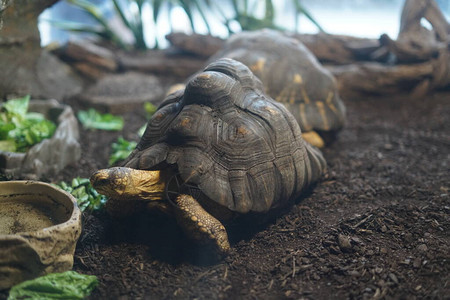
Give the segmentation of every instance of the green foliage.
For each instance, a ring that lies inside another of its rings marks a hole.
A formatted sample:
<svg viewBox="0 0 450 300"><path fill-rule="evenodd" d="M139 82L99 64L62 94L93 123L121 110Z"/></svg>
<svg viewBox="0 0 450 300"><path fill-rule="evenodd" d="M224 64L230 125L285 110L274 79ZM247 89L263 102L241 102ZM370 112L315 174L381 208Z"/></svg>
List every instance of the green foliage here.
<svg viewBox="0 0 450 300"><path fill-rule="evenodd" d="M156 106L149 102L145 102L144 105L144 109L146 113L146 116L149 120L153 114L157 111L157 107Z"/></svg>
<svg viewBox="0 0 450 300"><path fill-rule="evenodd" d="M111 145L112 149L111 154L109 160L109 164L110 166L121 160L126 159L135 148L137 143L133 141L126 141L123 137L119 137L117 141ZM150 119L152 115L156 112L157 108L156 106L149 102L144 102L144 111L145 109L147 119ZM146 128L147 124L144 124L138 131L138 136L142 136Z"/></svg>
<svg viewBox="0 0 450 300"><path fill-rule="evenodd" d="M101 114L92 108L87 111L79 111L77 115L79 120L82 124L85 129L97 129L106 130L117 131L122 129L124 124L123 118L120 116L115 116L111 114L107 113L105 114Z"/></svg>
<svg viewBox="0 0 450 300"><path fill-rule="evenodd" d="M150 119L157 110L157 107L151 103L150 102L146 102L144 105L144 107L146 114L147 119ZM142 137L144 133L147 126L147 124L145 124L138 130L138 134L141 138Z"/></svg>
<svg viewBox="0 0 450 300"><path fill-rule="evenodd" d="M109 158L109 164L110 166L114 164L119 161L126 159L135 148L137 144L136 142L132 141L128 141L123 138L124 137L119 137L118 140L111 145L112 150L111 154Z"/></svg>
<svg viewBox="0 0 450 300"><path fill-rule="evenodd" d="M117 45L122 48L127 48L126 44L123 40L114 30L109 24L107 18L102 13L96 5L87 0L67 0L67 2L84 11L95 21L97 25L89 25L82 23L78 23L52 20L51 23L56 26L62 29L74 32L89 33L96 35L100 38L111 42L112 43ZM140 27L142 27L142 17L134 16L136 20L129 20L125 23L132 32L135 37L136 41L135 47L138 48L142 47L140 43L143 41L143 36L139 36L138 26L140 21ZM125 12L118 4L116 0L113 0L114 6L118 15L125 17ZM128 2L134 2L136 1L128 0ZM136 2L142 2L141 0Z"/></svg>
<svg viewBox="0 0 450 300"><path fill-rule="evenodd" d="M275 24L275 16L276 12L274 8L274 1L270 0L261 1L253 0L255 1L247 0L229 0L233 11L233 16L228 18L220 6L223 4L212 1L210 7L216 9L219 13L225 25L230 33L235 32L231 29L230 25L232 21L236 21L240 26L242 30L248 31L257 30L265 28L269 28L279 30L287 30ZM317 26L320 31L324 30L301 3L301 0L291 0L291 1L295 8L293 12L295 16L295 30L298 30L298 17L302 14L306 16L311 22ZM261 5L265 16L261 18L255 15L255 13Z"/></svg>
<svg viewBox="0 0 450 300"><path fill-rule="evenodd" d="M132 47L136 49L146 49L147 45L144 38L143 13L143 6L146 2L152 7L153 15L152 17L153 27L158 29L157 23L164 10L171 12L175 7L181 7L186 14L193 32L197 32L194 25L197 12L207 29L210 34L210 23L206 15L211 15L212 19L221 19L223 23L227 28L230 33L235 32L230 28L230 23L234 21L238 23L242 30L256 30L264 28L270 28L280 30L285 29L275 24L275 17L276 13L273 0L266 0L262 1L254 0L225 0L221 1L201 0L127 0L123 2L116 0L111 0L114 6L115 12L120 18L123 24L132 32L135 41ZM63 29L75 32L79 32L90 33L96 35L101 39L106 40L123 48L129 48L125 41L119 36L109 24L107 19L95 5L88 0L66 0L80 9L84 10L98 24L94 26L78 23L72 23L65 21L52 21L53 24ZM294 8L293 12L296 18L295 30L298 30L298 17L303 14L317 26L319 30L324 31L317 22L301 3L301 0L290 0ZM226 16L223 8L224 6L231 7L233 16ZM254 14L262 6L265 15L261 18ZM157 34L155 33L154 47L158 49L158 43ZM131 8L135 8L134 12Z"/></svg>
<svg viewBox="0 0 450 300"><path fill-rule="evenodd" d="M96 276L80 274L74 271L65 271L67 272L50 274L23 282L11 288L9 295L8 300L29 299L83 299L89 295L95 288L99 284Z"/></svg>
<svg viewBox="0 0 450 300"><path fill-rule="evenodd" d="M13 99L6 102L1 106L0 119L0 150L12 152L25 152L32 146L46 138L50 138L54 133L56 129L56 124L46 119L44 115L36 112L28 112L30 97L26 96L25 98Z"/></svg>
<svg viewBox="0 0 450 300"><path fill-rule="evenodd" d="M77 199L77 203L81 211L92 211L102 209L107 200L106 196L99 194L92 186L88 178L83 178L77 177L71 180L73 181L69 184L63 181L58 184L52 184L56 187L60 188L65 191L73 195Z"/></svg>

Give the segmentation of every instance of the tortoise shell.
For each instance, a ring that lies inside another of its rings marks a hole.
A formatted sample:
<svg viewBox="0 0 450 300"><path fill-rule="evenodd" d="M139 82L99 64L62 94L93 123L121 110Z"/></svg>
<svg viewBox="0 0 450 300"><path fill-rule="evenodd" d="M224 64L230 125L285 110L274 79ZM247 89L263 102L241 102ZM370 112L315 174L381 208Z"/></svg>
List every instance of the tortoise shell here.
<svg viewBox="0 0 450 300"><path fill-rule="evenodd" d="M336 131L342 128L345 120L345 108L338 94L335 80L331 73L322 66L311 52L298 40L288 37L277 31L265 29L265 30L238 33L229 38L222 49L212 57L210 61L225 57L237 60L249 67L262 82L268 95L277 101L283 103L294 116L304 132L315 130L321 132Z"/></svg>
<svg viewBox="0 0 450 300"><path fill-rule="evenodd" d="M294 118L284 106L265 95L260 80L244 65L232 59L221 59L209 65L203 72L191 78L185 89L170 95L166 98L149 121L143 137L125 164L126 167L150 170L161 170L175 168L182 180L199 188L208 198L224 207L239 213L256 212L264 212L297 197L304 188L318 179L324 171L325 161L320 151L306 143L302 140L300 128Z"/></svg>

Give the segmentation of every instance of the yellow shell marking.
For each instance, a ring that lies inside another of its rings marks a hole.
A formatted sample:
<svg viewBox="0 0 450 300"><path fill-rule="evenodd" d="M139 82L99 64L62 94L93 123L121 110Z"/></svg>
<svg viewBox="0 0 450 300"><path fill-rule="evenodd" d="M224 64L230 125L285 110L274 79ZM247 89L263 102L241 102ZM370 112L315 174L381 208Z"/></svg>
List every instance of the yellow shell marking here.
<svg viewBox="0 0 450 300"><path fill-rule="evenodd" d="M318 101L317 100L316 105L319 111L321 117L323 121L324 126L324 130L329 130L329 125L326 116L325 112L324 103L322 101Z"/></svg>
<svg viewBox="0 0 450 300"><path fill-rule="evenodd" d="M294 75L294 83L301 84L303 83L303 80L300 74L299 75L298 73Z"/></svg>
<svg viewBox="0 0 450 300"><path fill-rule="evenodd" d="M305 105L304 103L300 103L300 112L301 120L303 120L304 130L307 131L311 130L311 126L308 124L308 120L306 116L305 109Z"/></svg>
<svg viewBox="0 0 450 300"><path fill-rule="evenodd" d="M335 106L332 102L332 100L334 93L331 91L329 91L327 96L326 103L331 110L336 114L338 114L337 108Z"/></svg>
<svg viewBox="0 0 450 300"><path fill-rule="evenodd" d="M289 89L290 91L289 86L286 86L276 98L276 101L279 102L286 102L288 97Z"/></svg>
<svg viewBox="0 0 450 300"><path fill-rule="evenodd" d="M256 63L250 66L250 69L255 73L257 72L262 73L266 62L266 59L264 58L259 58L256 62Z"/></svg>
<svg viewBox="0 0 450 300"><path fill-rule="evenodd" d="M306 104L309 104L311 101L308 95L307 94L304 84L302 76L298 73L297 72L294 76L293 81L294 85L299 85L300 87L300 91L303 99ZM290 102L293 103L295 102Z"/></svg>
<svg viewBox="0 0 450 300"><path fill-rule="evenodd" d="M296 95L296 91L295 87L293 88L292 88L289 101L292 105L293 104L295 103Z"/></svg>

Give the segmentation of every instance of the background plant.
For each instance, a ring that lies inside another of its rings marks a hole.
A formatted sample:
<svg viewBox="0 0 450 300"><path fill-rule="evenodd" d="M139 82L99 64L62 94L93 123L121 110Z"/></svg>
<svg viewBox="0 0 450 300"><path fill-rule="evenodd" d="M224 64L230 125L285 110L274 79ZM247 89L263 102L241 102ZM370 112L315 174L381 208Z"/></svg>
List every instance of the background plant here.
<svg viewBox="0 0 450 300"><path fill-rule="evenodd" d="M108 113L102 114L92 108L91 108L86 111L81 110L77 114L78 119L85 129L95 129L106 130L117 131L122 129L124 124L123 117L113 115Z"/></svg>
<svg viewBox="0 0 450 300"><path fill-rule="evenodd" d="M118 162L127 158L135 148L137 146L137 142L133 141L129 141L120 136L117 141L111 144L111 154L109 158L109 165L111 166ZM156 112L157 108L156 106L149 102L145 102L144 105L145 114L147 119L150 119L155 112ZM144 124L138 131L138 136L142 137L148 124Z"/></svg>
<svg viewBox="0 0 450 300"><path fill-rule="evenodd" d="M25 152L32 146L47 138L51 138L57 127L55 123L45 118L43 114L35 112L28 112L30 96L24 96L26 97L16 99L8 100L0 106L0 150L11 152Z"/></svg>
<svg viewBox="0 0 450 300"><path fill-rule="evenodd" d="M241 30L255 30L266 28L285 30L286 28L275 23L276 10L274 5L275 1L271 0L260 1L256 0L225 0L221 1L199 0L110 0L114 8L115 14L119 16L124 26L130 30L134 38L134 44L128 45L109 23L108 19L98 7L88 0L65 0L83 10L96 22L95 26L79 23L71 23L64 21L51 21L54 25L67 30L77 32L91 33L122 48L148 49L145 37L146 27L144 23L144 6L149 5L152 11L151 20L145 20L152 23L155 29L154 36L154 47L159 48L157 24L163 14L167 12L172 32L172 21L170 17L172 10L178 7L184 11L189 21L190 26L193 32L197 32L196 19L200 18L201 22L205 25L207 33L211 33L211 20L219 20L227 29L231 33ZM295 17L295 31L299 28L298 20L300 15L304 15L323 32L323 30L307 9L302 5L301 0L285 0L293 6L293 13ZM232 23L238 24L241 29L232 29ZM262 17L255 13L262 11Z"/></svg>

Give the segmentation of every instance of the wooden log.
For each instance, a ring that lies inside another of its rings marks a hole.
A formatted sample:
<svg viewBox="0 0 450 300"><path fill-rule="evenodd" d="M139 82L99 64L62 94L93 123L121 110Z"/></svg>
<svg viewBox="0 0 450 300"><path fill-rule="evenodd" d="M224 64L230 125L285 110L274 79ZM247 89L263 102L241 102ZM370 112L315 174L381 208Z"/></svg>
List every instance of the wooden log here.
<svg viewBox="0 0 450 300"><path fill-rule="evenodd" d="M84 40L83 42L72 41L68 42L62 51L61 55L68 59L93 65L97 68L112 72L117 70L118 66L115 55L113 52L106 48L102 47L98 45Z"/></svg>
<svg viewBox="0 0 450 300"><path fill-rule="evenodd" d="M397 39L393 41L386 34L381 37L382 44L386 45L395 56L399 63L411 63L430 60L439 56L440 49L448 47L450 40L450 24L446 21L445 17L440 10L435 0L406 0L401 14L400 29ZM432 30L425 28L421 22L423 18L429 21L432 26Z"/></svg>
<svg viewBox="0 0 450 300"><path fill-rule="evenodd" d="M380 42L376 39L360 38L343 35L333 35L324 33L310 34L286 33L286 35L301 41L318 59L320 61L324 63L341 64L347 64L359 60L370 60L370 56L381 47Z"/></svg>
<svg viewBox="0 0 450 300"><path fill-rule="evenodd" d="M345 93L351 91L359 93L378 95L404 93L409 93L414 94L414 89L419 85L431 79L434 71L433 65L429 62L416 64L402 65L387 65L371 62L366 62L362 63L337 66L326 66L337 79L340 92Z"/></svg>
<svg viewBox="0 0 450 300"><path fill-rule="evenodd" d="M155 50L151 51L150 50L143 52L120 52L118 55L119 66L125 70L133 70L148 73L168 75L172 75L178 77L182 80L184 80L189 76L202 69L205 63L205 59L197 57L182 55L171 55L168 51L160 50Z"/></svg>

